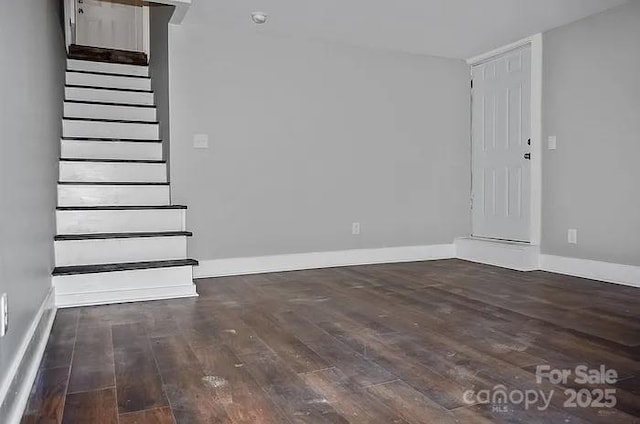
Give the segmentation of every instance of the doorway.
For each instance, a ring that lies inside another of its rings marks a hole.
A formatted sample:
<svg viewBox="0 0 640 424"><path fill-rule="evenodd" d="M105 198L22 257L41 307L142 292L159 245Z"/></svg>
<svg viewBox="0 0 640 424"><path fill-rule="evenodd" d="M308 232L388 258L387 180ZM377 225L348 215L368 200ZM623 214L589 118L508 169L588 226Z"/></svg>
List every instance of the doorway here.
<svg viewBox="0 0 640 424"><path fill-rule="evenodd" d="M141 0L77 0L76 9L76 44L86 46L141 52L145 51L145 33L148 29L145 20L149 18Z"/></svg>
<svg viewBox="0 0 640 424"><path fill-rule="evenodd" d="M532 95L532 59L531 44L526 44L473 64L472 71L472 236L477 237L531 243L532 191L531 167L532 151L531 99Z"/></svg>

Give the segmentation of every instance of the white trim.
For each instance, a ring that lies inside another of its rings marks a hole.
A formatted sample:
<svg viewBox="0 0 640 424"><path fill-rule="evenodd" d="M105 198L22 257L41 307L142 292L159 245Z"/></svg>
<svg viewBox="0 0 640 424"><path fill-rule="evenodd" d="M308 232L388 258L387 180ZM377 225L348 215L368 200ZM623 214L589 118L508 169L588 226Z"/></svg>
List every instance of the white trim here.
<svg viewBox="0 0 640 424"><path fill-rule="evenodd" d="M195 284L165 287L103 291L99 291L87 293L64 294L56 296L56 306L59 308L123 303L146 301L192 297L198 297Z"/></svg>
<svg viewBox="0 0 640 424"><path fill-rule="evenodd" d="M531 155L531 163L530 176L531 180L530 203L531 210L530 227L530 244L539 246L541 242L542 212L542 154L543 150L542 129L542 107L543 75L543 41L542 34L536 34L530 39L531 49L531 137L532 142L530 147Z"/></svg>
<svg viewBox="0 0 640 424"><path fill-rule="evenodd" d="M464 260L496 266L521 271L531 271L539 269L539 247L527 243L507 242L468 237L465 238L457 238L455 241L456 253L456 257Z"/></svg>
<svg viewBox="0 0 640 424"><path fill-rule="evenodd" d="M530 208L531 208L529 241L531 245L539 246L541 242L542 212L542 151L542 115L543 41L542 32L483 54L467 59L467 63L471 67L477 65L513 50L527 45L531 45L531 155Z"/></svg>
<svg viewBox="0 0 640 424"><path fill-rule="evenodd" d="M530 271L539 270L574 276L599 281L636 287L640 288L640 266L636 266L584 259L541 254L538 246L522 243L506 242L468 237L466 238L456 238L455 243L456 257L460 259L520 271Z"/></svg>
<svg viewBox="0 0 640 424"><path fill-rule="evenodd" d="M143 23L142 34L142 44L143 52L147 55L147 59L151 58L150 57L150 13L148 5L143 5L143 15L142 19Z"/></svg>
<svg viewBox="0 0 640 424"><path fill-rule="evenodd" d="M449 259L455 257L455 248L453 244L444 244L440 245L433 245L350 250L293 254L253 257L221 259L201 261L199 266L194 267L194 278L204 278L237 275L324 268L370 264L420 261L440 259Z"/></svg>
<svg viewBox="0 0 640 424"><path fill-rule="evenodd" d="M7 414L4 418L8 424L19 423L27 403L32 386L35 380L40 362L43 356L56 313L56 309L54 304L55 294L54 288L51 287L36 314L12 362L7 368L0 386L0 406L4 402L10 389L18 390L11 405L3 405L6 409ZM46 318L46 322L41 322L47 310L53 311Z"/></svg>
<svg viewBox="0 0 640 424"><path fill-rule="evenodd" d="M65 0L63 5L64 9L65 35L65 41L67 53L70 45L75 43L76 14L75 8L76 6L76 0Z"/></svg>
<svg viewBox="0 0 640 424"><path fill-rule="evenodd" d="M537 34L532 36L524 38L514 42L497 48L470 58L466 59L467 65L474 66L480 64L484 62L489 61L496 57L504 54L508 52L519 48L532 43L533 39L538 36L541 36L541 34Z"/></svg>
<svg viewBox="0 0 640 424"><path fill-rule="evenodd" d="M521 271L541 270L619 284L640 287L640 266L633 266L574 258L540 254L539 247L524 243L512 243L472 238L457 238L454 244L433 245L337 251L222 259L200 261L200 266L193 267L194 279L312 269L383 263L395 263L456 258Z"/></svg>
<svg viewBox="0 0 640 424"><path fill-rule="evenodd" d="M640 266L635 266L583 259L542 254L540 257L540 269L546 271L613 283L636 287L640 287Z"/></svg>

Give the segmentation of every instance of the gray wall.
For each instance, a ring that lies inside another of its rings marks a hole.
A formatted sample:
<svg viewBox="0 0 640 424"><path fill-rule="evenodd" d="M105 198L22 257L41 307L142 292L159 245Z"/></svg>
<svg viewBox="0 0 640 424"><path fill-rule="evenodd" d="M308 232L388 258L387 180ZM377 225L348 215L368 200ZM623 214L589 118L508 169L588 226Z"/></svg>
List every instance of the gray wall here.
<svg viewBox="0 0 640 424"><path fill-rule="evenodd" d="M59 154L59 139L61 132L61 121L64 60L64 44L57 1L12 0L0 2L0 200L0 292L7 292L9 297L9 332L0 342L0 380L8 377L7 369L14 360L18 349L38 309L50 288L53 263L54 210L56 202L57 158Z"/></svg>
<svg viewBox="0 0 640 424"><path fill-rule="evenodd" d="M195 2L184 24L170 29L172 201L188 205L187 226L196 233L189 245L190 254L199 260L348 249L452 243L454 237L469 233L469 70L462 61L373 50L259 34L251 27L245 30L217 28L202 22ZM192 135L199 133L210 134L210 149L199 150L192 148ZM361 236L351 236L351 222L361 222Z"/></svg>
<svg viewBox="0 0 640 424"><path fill-rule="evenodd" d="M634 265L640 264L640 3L634 2L547 33L544 37L544 67L543 122L544 136L558 135L558 149L554 151L544 150L543 163L543 209L542 252L550 254ZM578 245L567 244L567 231L570 227L578 229Z"/></svg>

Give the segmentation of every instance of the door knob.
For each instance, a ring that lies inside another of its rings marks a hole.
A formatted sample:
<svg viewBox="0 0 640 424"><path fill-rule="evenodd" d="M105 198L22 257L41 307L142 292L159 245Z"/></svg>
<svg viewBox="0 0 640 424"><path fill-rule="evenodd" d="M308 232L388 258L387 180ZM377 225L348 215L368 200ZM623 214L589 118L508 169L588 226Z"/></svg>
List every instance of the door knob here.
<svg viewBox="0 0 640 424"><path fill-rule="evenodd" d="M531 153L525 153L524 156L525 159L530 160L531 158Z"/></svg>
<svg viewBox="0 0 640 424"><path fill-rule="evenodd" d="M82 8L80 8L79 10L78 8L78 13L81 14L85 13L84 12Z"/></svg>

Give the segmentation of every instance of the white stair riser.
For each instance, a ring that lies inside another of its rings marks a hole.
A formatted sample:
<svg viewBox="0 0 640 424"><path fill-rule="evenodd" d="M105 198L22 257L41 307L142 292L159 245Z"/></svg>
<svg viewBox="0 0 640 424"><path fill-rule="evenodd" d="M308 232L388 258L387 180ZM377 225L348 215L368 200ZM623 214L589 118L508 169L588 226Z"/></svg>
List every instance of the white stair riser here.
<svg viewBox="0 0 640 424"><path fill-rule="evenodd" d="M61 140L61 158L68 158L103 159L156 160L162 160L162 143L130 142L98 141L94 140Z"/></svg>
<svg viewBox="0 0 640 424"><path fill-rule="evenodd" d="M67 59L67 69L71 70L95 72L110 73L122 75L149 76L149 68L146 66L133 65L85 61L81 60Z"/></svg>
<svg viewBox="0 0 640 424"><path fill-rule="evenodd" d="M159 268L110 272L101 273L58 276L53 277L53 283L56 290L56 295L68 295L123 290L130 290L150 288L185 286L193 286L192 273L192 267L188 266L181 267Z"/></svg>
<svg viewBox="0 0 640 424"><path fill-rule="evenodd" d="M56 266L67 266L147 261L153 261L179 259L186 259L187 236L172 236L170 237L147 237L112 239L89 240L55 241L55 260Z"/></svg>
<svg viewBox="0 0 640 424"><path fill-rule="evenodd" d="M97 87L142 90L151 91L151 80L148 78L108 75L95 74L72 72L66 72L66 85L76 85Z"/></svg>
<svg viewBox="0 0 640 424"><path fill-rule="evenodd" d="M89 293L72 294L62 295L56 294L56 307L61 308L97 305L156 300L167 299L172 299L198 296L195 284L188 285L181 285L173 287L167 287L108 291Z"/></svg>
<svg viewBox="0 0 640 424"><path fill-rule="evenodd" d="M99 89L74 87L65 87L65 99L68 100L89 101L98 102L117 103L137 105L154 105L154 97L153 93L145 92L137 92Z"/></svg>
<svg viewBox="0 0 640 424"><path fill-rule="evenodd" d="M159 139L159 126L156 124L107 122L91 121L77 121L63 120L63 137L105 138L127 139L150 140L155 140Z"/></svg>
<svg viewBox="0 0 640 424"><path fill-rule="evenodd" d="M106 119L121 120L143 121L156 122L156 107L137 107L127 106L107 105L80 103L74 103L64 102L64 117L81 118Z"/></svg>
<svg viewBox="0 0 640 424"><path fill-rule="evenodd" d="M167 178L166 164L162 163L121 163L99 162L70 162L60 161L59 166L59 180L65 182L166 182Z"/></svg>
<svg viewBox="0 0 640 424"><path fill-rule="evenodd" d="M131 206L168 205L170 201L169 190L169 186L128 186L124 185L120 186L112 185L58 185L58 206L109 206L114 205Z"/></svg>
<svg viewBox="0 0 640 424"><path fill-rule="evenodd" d="M179 231L185 231L185 209L158 209L156 210L92 210L70 211L56 211L57 234L119 233L134 232Z"/></svg>

